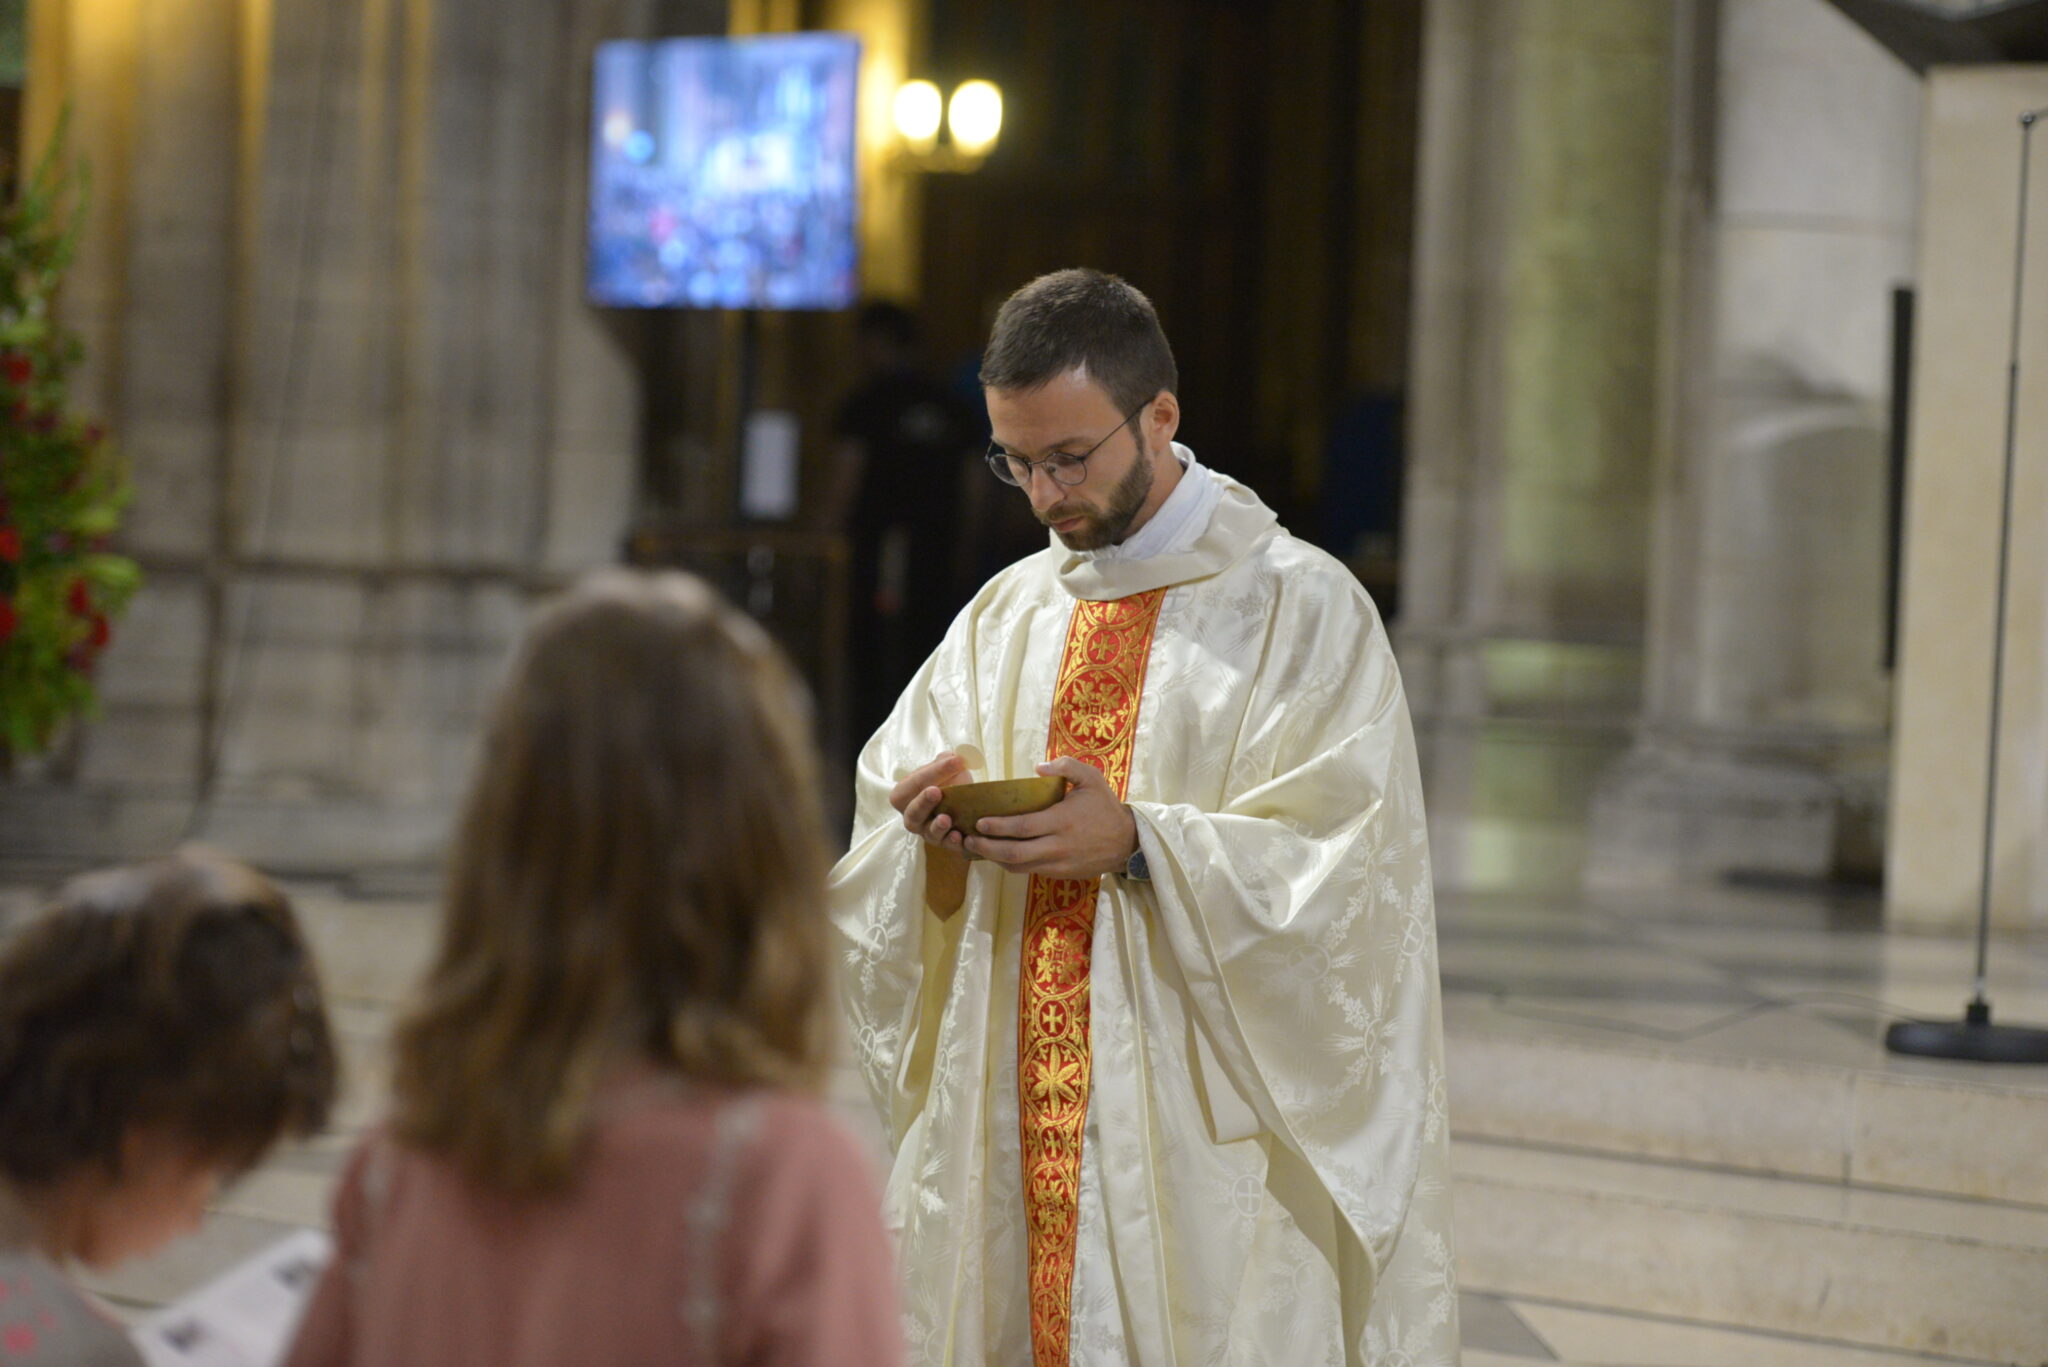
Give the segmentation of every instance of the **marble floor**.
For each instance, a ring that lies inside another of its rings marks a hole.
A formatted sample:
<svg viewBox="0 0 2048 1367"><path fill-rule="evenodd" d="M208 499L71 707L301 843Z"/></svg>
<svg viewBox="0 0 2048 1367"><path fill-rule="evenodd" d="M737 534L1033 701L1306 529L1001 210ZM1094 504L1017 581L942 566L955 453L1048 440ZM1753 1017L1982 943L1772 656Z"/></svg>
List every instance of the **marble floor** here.
<svg viewBox="0 0 2048 1367"><path fill-rule="evenodd" d="M1974 1064L1893 1056L1882 1046L1886 1024L1901 1017L1958 1018L1970 993L1975 949L1969 938L1883 934L1876 899L1751 888L1636 896L1441 898L1440 931L1468 1363L1558 1360L1623 1364L1871 1364L1920 1360L2048 1363L2048 1067ZM2048 1025L2048 937L2001 937L1992 943L1987 984L1996 1019ZM1830 1284L1861 1278L1867 1298L1893 1302L1861 1318L1827 1305ZM1532 1256L1531 1215L1549 1259L1576 1263L1561 1274ZM1654 1263L1659 1273L1631 1285L1631 1264ZM1802 1300L1801 1276L1820 1281Z"/></svg>
<svg viewBox="0 0 2048 1367"><path fill-rule="evenodd" d="M1655 897L1559 899L1447 896L1440 900L1440 934L1460 1180L1558 1185L1573 1164L1628 1165L1632 1142L1612 1126L1591 1137L1541 1127L1579 1121L1571 1085L1544 1086L1560 1112L1527 1119L1533 1133L1512 1133L1520 1114L1500 1100L1530 1068L1531 1049L1565 1050L1567 1085L1612 1059L1622 1072L1640 1062L1738 1068L1769 1083L1781 1070L1822 1069L1828 1077L1981 1084L1996 1102L2048 1100L2048 1068L1994 1068L1888 1057L1881 1045L1883 1022L1900 1014L1957 1015L1970 986L1971 948L1966 940L1882 934L1874 901L1755 889ZM100 1289L122 1310L135 1314L183 1294L296 1226L320 1222L339 1157L382 1102L382 1042L395 1006L427 955L432 915L424 887L296 886L294 891L322 959L349 1067L349 1089L334 1133L279 1154L221 1201L215 1220L185 1243L103 1279ZM1459 1190L1459 1238L1466 1251L1465 1362L1473 1367L1555 1362L1641 1367L1863 1367L1933 1361L2048 1361L2048 1330L2031 1356L1886 1349L1842 1329L1731 1322L1722 1312L1670 1313L1520 1275L1514 1247L1488 1254L1490 1199L1473 1203ZM1653 1163L1637 1186L1662 1191L1686 1182L1761 1182L1737 1203L1773 1207L1771 1181L1784 1181L1788 1209L1817 1200L1815 1184L1859 1181L1853 1162L1824 1152L1810 1162L1777 1121L1764 1120L1755 1160L1737 1135L1701 1159L1684 1149L1697 1138L1644 1140ZM2035 1167L1993 1175L2031 1199L1974 1199L1942 1187L1979 1180L1970 1173L1894 1183L1927 1194L1856 1197L1927 1205L1891 1223L1956 1229L1956 1239L2000 1222L2048 1251L2048 1128L2011 1143L2036 1150ZM2048 1023L2048 940L2004 940L1994 946L1990 989L2000 1017ZM841 1067L831 1085L850 1122L879 1149L878 1136L852 1069ZM0 883L0 917L34 905L35 888ZM1608 1181L1602 1199L1634 1199L1642 1194Z"/></svg>
<svg viewBox="0 0 2048 1367"><path fill-rule="evenodd" d="M1680 1053L1891 1070L1948 1078L1963 1074L2048 1090L2048 1070L1964 1065L1891 1056L1882 1049L1883 1026L1901 1017L1958 1018L1971 991L1975 943L1967 937L1884 934L1876 897L1732 889L1556 899L1505 896L1447 896L1440 901L1440 939L1447 1028L1477 1027L1550 1037L1637 1042ZM2048 1024L2048 937L2001 935L1989 945L1987 983L1996 1019Z"/></svg>

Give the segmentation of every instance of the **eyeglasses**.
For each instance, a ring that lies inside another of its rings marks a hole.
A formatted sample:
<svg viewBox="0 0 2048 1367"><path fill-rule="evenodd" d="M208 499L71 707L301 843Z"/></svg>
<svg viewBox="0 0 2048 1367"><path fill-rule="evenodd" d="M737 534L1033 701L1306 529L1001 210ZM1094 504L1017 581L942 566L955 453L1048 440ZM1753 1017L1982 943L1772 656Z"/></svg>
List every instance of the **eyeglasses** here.
<svg viewBox="0 0 2048 1367"><path fill-rule="evenodd" d="M1076 486L1086 478L1086 462L1098 450L1149 406L1149 401L1128 415L1113 429L1085 452L1078 454L1056 452L1036 461L1014 455L998 444L991 444L986 453L986 460L993 473L1005 483L1019 487L1028 487L1033 473L1041 468L1057 483L1063 486Z"/></svg>

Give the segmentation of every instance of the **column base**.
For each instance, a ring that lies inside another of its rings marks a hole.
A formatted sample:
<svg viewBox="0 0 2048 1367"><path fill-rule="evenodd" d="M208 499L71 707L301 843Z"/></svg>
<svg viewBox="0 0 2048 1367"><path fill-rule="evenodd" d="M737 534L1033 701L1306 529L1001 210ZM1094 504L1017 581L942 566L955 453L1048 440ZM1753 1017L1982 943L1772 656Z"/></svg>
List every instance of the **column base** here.
<svg viewBox="0 0 2048 1367"><path fill-rule="evenodd" d="M1590 807L1586 883L1598 887L1671 887L1752 878L1819 883L1867 880L1880 856L1868 847L1882 788L1878 778L1833 771L1824 759L1801 760L1709 753L1644 742L1627 754L1599 781Z"/></svg>

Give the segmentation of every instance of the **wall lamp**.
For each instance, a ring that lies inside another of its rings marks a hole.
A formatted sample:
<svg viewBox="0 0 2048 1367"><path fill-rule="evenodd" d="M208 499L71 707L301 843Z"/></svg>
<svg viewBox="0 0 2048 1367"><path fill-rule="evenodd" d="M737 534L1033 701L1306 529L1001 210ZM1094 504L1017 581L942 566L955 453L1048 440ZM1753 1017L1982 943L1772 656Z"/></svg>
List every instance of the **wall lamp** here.
<svg viewBox="0 0 2048 1367"><path fill-rule="evenodd" d="M898 87L892 104L897 136L896 159L915 170L945 172L965 172L977 169L999 139L1002 119L1002 95L995 83L978 79L961 83L946 102L937 86L928 80L908 80ZM946 140L941 141L942 110Z"/></svg>

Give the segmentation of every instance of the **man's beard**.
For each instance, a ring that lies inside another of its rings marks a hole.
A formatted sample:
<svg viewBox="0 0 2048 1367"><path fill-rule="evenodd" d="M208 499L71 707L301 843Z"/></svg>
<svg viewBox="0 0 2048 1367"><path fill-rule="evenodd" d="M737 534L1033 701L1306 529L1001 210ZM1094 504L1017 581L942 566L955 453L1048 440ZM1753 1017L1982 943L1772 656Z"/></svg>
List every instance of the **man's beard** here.
<svg viewBox="0 0 2048 1367"><path fill-rule="evenodd" d="M1078 516L1083 519L1083 526L1073 533L1054 532L1069 550L1093 551L1121 542L1149 495L1154 480L1150 456L1140 445L1138 458L1126 474L1111 491L1106 507L1099 513L1087 508L1059 505L1036 516L1046 526Z"/></svg>

